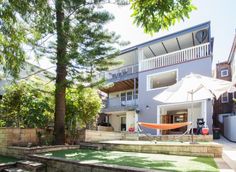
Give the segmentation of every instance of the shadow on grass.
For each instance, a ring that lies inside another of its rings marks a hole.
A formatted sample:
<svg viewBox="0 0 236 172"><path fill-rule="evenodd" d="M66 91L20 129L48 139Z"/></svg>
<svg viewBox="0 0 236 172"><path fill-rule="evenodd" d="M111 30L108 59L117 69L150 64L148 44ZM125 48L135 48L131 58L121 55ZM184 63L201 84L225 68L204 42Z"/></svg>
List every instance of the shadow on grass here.
<svg viewBox="0 0 236 172"><path fill-rule="evenodd" d="M197 157L189 161L197 162L200 163L199 168L193 167L189 164L181 164L177 166L176 162L180 163L182 162L177 160L152 160L151 157L147 156L140 156L135 154L131 154L127 152L111 151L107 151L103 150L101 151L86 149L80 149L78 150L67 150L51 152L53 157L59 157L72 160L75 160L86 163L101 164L117 165L124 166L142 168L157 170L169 171L178 172L184 171L189 172L200 172L198 171L207 172L217 172L219 171L213 158L205 157ZM203 165L205 169L201 171L201 164Z"/></svg>
<svg viewBox="0 0 236 172"><path fill-rule="evenodd" d="M201 163L207 165L205 166L209 166L213 168L211 171L207 170L205 171L201 170L204 172L219 172L219 170L213 158L211 157L197 157L194 159L190 161L192 161ZM192 170L194 171L188 171L191 172L197 172L197 170Z"/></svg>
<svg viewBox="0 0 236 172"><path fill-rule="evenodd" d="M142 168L158 170L172 171L176 171L177 170L173 170L175 166L174 163L176 161L161 160L157 160L151 161L153 160L148 159L148 157L128 156L125 154L120 153L116 154L115 152L104 151L100 151L85 149L81 149L79 150L72 150L60 151L52 152L52 156L55 157L60 157L73 160L77 160L81 162L86 161L90 161L94 163L95 160L97 164L105 164L116 165L132 167Z"/></svg>

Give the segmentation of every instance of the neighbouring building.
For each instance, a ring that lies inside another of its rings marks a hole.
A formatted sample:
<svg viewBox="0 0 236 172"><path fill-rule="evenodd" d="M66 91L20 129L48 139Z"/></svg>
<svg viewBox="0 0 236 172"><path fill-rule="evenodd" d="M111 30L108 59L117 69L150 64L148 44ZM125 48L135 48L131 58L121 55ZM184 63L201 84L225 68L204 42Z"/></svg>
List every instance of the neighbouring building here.
<svg viewBox="0 0 236 172"><path fill-rule="evenodd" d="M228 93L226 92L217 100L215 100L214 105L214 121L215 126L220 126L223 121L223 117L228 115L232 113L233 105L233 95L232 93ZM227 60L226 62L221 62L216 64L215 77L218 79L226 80L227 81L231 81L231 67Z"/></svg>
<svg viewBox="0 0 236 172"><path fill-rule="evenodd" d="M35 65L28 62L25 62L24 65L19 74L19 80L28 80L35 76L36 76L45 81L45 82L49 81L48 82L51 80L47 77L51 77L52 78L56 76L51 72L47 70L43 69L38 66ZM1 66L0 67L0 99L4 93L4 87L10 84L13 79L11 76L5 75L3 70Z"/></svg>
<svg viewBox="0 0 236 172"><path fill-rule="evenodd" d="M174 33L134 46L121 51L120 55L115 59L123 64L111 68L107 71L99 74L106 79L109 86L100 89L107 94L107 100L102 112L103 119L111 124L115 131L128 131L134 128L137 132L137 122L162 123L173 123L190 121L190 103L166 104L153 100L152 98L169 86L174 84L190 73L195 73L207 76L212 76L212 61L213 39L211 35L210 21L190 28ZM193 124L196 128L196 120L203 117L211 131L212 123L212 117L213 109L211 100L194 101L194 117ZM182 134L187 128L181 128L165 132L161 134ZM158 130L145 129L146 132L156 135L162 133Z"/></svg>

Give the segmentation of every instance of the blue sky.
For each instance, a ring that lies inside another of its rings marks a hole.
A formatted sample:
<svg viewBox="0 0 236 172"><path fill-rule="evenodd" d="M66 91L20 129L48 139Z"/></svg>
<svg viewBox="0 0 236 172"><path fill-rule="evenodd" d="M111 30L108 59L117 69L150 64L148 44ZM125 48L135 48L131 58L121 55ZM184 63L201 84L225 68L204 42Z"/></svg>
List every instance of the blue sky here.
<svg viewBox="0 0 236 172"><path fill-rule="evenodd" d="M120 7L115 6L117 5L107 5L106 9L115 15L115 20L109 24L108 28L116 32L121 35L122 40L129 41L131 42L130 46L140 43L165 35L199 24L207 21L211 21L211 34L214 39L214 52L213 69L216 62L227 60L232 43L235 32L236 26L236 0L194 0L193 3L198 9L190 14L190 19L186 19L184 22L178 23L168 31L162 31L152 36L145 34L144 33L142 28L138 28L132 24L132 18L129 17L131 13L128 6Z"/></svg>
<svg viewBox="0 0 236 172"><path fill-rule="evenodd" d="M132 24L132 18L130 17L131 11L128 6L119 7L113 4L109 4L105 5L105 9L112 13L115 17L115 20L108 24L107 27L110 30L114 31L118 34L121 35L121 39L125 41L130 41L130 44L127 46L130 46L144 42L155 38L175 32L207 21L211 21L211 34L214 39L214 45L213 68L215 67L215 63L220 62L227 60L232 43L236 28L236 0L193 0L193 3L198 9L190 14L190 19L186 19L184 22L178 23L167 31L162 31L152 36L148 35L144 33L142 28L138 28ZM44 68L51 66L51 64L46 60L40 60L40 66Z"/></svg>

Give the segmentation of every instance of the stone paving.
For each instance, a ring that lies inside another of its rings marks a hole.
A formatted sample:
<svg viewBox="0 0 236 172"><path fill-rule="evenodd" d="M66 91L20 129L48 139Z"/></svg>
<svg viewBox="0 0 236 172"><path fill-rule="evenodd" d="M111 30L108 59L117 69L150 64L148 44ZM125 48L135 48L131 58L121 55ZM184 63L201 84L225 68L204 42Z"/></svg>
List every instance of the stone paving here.
<svg viewBox="0 0 236 172"><path fill-rule="evenodd" d="M223 160L227 163L223 165L222 165L223 163L222 162L218 164L221 168L221 172L232 172L236 171L236 143L231 142L226 139L222 136L221 137L221 138L217 140L214 140L215 142L223 145L223 154L222 156Z"/></svg>

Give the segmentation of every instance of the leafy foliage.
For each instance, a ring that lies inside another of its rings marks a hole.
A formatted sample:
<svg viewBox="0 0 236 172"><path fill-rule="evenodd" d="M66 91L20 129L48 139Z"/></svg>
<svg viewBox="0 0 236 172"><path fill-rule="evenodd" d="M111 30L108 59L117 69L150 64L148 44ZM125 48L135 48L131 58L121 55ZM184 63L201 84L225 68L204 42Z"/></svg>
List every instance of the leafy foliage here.
<svg viewBox="0 0 236 172"><path fill-rule="evenodd" d="M185 18L189 18L189 13L196 9L196 7L192 5L191 0L130 0L131 2L131 9L133 10L132 17L134 17L134 23L139 26L143 27L145 32L147 33L151 33L152 34L161 30L162 29L167 29L171 26L173 26L176 22L177 21L184 20Z"/></svg>
<svg viewBox="0 0 236 172"><path fill-rule="evenodd" d="M71 130L75 130L78 123L81 128L86 127L88 127L91 123L95 121L96 118L102 107L102 102L97 92L97 90L90 88L81 88L77 89L71 89L67 90L66 103L66 110L67 108L66 115L66 124L68 129Z"/></svg>
<svg viewBox="0 0 236 172"><path fill-rule="evenodd" d="M29 82L31 83L24 82L16 83L12 85L7 88L0 105L1 122L2 126L9 127L22 127L26 128L27 127L31 128L36 127L43 128L47 126L48 124L52 122L54 110L54 98L52 92L53 91L51 86L45 86L43 82L39 81L37 82ZM50 92L45 92L45 90L50 91ZM37 88L41 88L40 90Z"/></svg>

